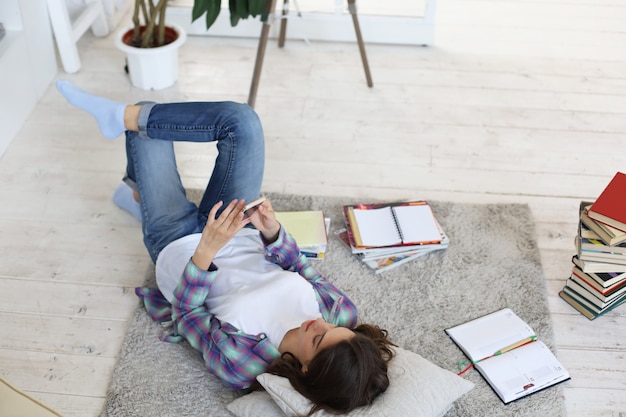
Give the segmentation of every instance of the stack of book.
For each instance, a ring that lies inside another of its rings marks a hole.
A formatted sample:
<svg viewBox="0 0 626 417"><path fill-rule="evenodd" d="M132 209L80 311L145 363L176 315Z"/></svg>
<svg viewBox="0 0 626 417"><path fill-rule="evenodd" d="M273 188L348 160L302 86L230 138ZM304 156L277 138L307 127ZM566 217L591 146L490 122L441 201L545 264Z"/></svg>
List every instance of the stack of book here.
<svg viewBox="0 0 626 417"><path fill-rule="evenodd" d="M447 248L449 243L449 239L436 219L428 202L424 201L346 205L343 209L345 228L336 231L335 235L349 247L352 253L356 256L368 267L378 274L435 251Z"/></svg>
<svg viewBox="0 0 626 417"><path fill-rule="evenodd" d="M559 296L588 318L592 320L626 302L626 174L618 172L595 202L581 201L578 233L575 239L576 254L572 259L573 265L572 272Z"/></svg>

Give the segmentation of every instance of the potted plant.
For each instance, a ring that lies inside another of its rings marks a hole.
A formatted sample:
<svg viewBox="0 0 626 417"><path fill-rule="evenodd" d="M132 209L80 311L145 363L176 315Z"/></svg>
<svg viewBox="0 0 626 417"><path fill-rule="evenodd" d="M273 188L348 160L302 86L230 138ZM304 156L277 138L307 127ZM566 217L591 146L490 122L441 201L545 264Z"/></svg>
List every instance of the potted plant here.
<svg viewBox="0 0 626 417"><path fill-rule="evenodd" d="M132 18L132 27L127 27L121 30L116 40L116 46L126 54L127 64L127 70L134 86L144 89L160 89L168 87L174 84L178 77L178 50L186 38L186 34L182 28L175 24L166 24L166 13L168 0L134 0L134 8ZM265 12L266 0L229 0L230 22L232 26L236 25L240 19L245 19L251 16L263 15L263 20L268 19ZM221 0L194 0L192 12L192 22L206 14L206 26L207 30L212 26L221 11Z"/></svg>

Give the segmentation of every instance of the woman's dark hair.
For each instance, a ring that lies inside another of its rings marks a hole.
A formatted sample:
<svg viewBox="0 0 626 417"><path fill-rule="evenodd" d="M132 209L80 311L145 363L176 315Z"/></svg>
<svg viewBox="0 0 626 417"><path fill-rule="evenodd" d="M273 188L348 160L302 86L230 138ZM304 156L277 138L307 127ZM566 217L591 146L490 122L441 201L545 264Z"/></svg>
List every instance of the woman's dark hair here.
<svg viewBox="0 0 626 417"><path fill-rule="evenodd" d="M288 378L294 389L314 403L309 415L321 409L334 414L344 414L358 407L371 404L377 396L389 387L389 379L387 373L387 365L394 354L390 347L394 345L387 339L387 331L368 324L362 324L353 329L355 336L318 352L307 367L307 373L303 372L301 363L291 354L285 353L271 365L267 372Z"/></svg>

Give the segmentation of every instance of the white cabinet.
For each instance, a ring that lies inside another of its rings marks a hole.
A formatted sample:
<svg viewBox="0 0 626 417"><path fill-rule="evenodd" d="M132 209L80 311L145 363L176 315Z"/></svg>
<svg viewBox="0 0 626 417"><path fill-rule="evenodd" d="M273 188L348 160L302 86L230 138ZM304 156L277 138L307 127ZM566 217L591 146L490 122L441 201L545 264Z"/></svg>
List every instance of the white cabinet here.
<svg viewBox="0 0 626 417"><path fill-rule="evenodd" d="M45 0L0 0L0 19L6 30L6 35L0 42L0 158L56 75L58 70L51 29Z"/></svg>

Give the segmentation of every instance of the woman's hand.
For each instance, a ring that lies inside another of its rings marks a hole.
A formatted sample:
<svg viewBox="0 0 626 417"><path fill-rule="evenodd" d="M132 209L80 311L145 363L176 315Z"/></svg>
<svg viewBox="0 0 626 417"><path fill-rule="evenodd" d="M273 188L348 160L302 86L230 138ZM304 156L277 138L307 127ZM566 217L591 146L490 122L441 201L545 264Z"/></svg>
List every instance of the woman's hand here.
<svg viewBox="0 0 626 417"><path fill-rule="evenodd" d="M224 203L220 201L214 205L208 215L207 222L203 230L200 241L192 258L193 263L200 269L207 270L211 264L218 251L238 232L247 224L250 222L250 219L244 219L243 208L245 205L245 201L235 199L224 209L217 219L215 214Z"/></svg>
<svg viewBox="0 0 626 417"><path fill-rule="evenodd" d="M280 225L276 219L275 213L269 200L265 200L249 217L252 223L261 233L266 241L270 243L274 242L277 238L280 230Z"/></svg>

